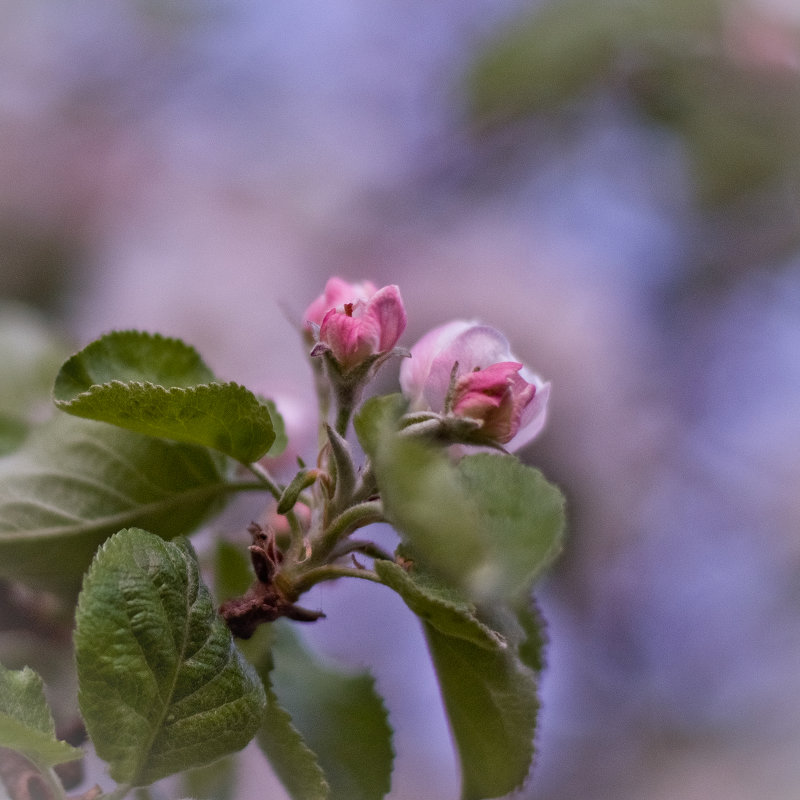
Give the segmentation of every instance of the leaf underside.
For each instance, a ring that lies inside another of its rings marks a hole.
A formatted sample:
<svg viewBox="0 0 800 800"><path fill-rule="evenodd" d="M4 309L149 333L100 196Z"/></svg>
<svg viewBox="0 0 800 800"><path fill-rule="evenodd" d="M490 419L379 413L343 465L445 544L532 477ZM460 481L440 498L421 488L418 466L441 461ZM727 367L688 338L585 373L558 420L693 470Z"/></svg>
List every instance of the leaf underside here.
<svg viewBox="0 0 800 800"><path fill-rule="evenodd" d="M58 413L55 418L34 430L20 450L0 461L0 575L58 591L76 591L97 547L111 534L126 526L145 526L167 539L190 532L217 507L229 489L220 472L220 458L204 448L173 443Z"/></svg>

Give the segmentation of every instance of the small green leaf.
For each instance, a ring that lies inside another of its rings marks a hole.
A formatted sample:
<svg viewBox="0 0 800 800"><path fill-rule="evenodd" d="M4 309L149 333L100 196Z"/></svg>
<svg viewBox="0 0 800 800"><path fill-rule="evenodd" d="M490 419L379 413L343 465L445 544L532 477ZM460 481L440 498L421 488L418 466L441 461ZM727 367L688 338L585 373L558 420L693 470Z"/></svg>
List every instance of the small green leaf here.
<svg viewBox="0 0 800 800"><path fill-rule="evenodd" d="M464 639L482 648L493 650L505 648L506 644L504 638L477 618L475 606L464 600L461 594L415 567L409 572L393 562L382 560L375 560L374 569L384 584L398 593L410 609L425 622L446 635Z"/></svg>
<svg viewBox="0 0 800 800"><path fill-rule="evenodd" d="M94 341L66 361L61 368L56 380L55 391L56 398L65 401L78 396L93 386L106 384L116 381L133 382L185 388L216 381L214 375L194 348L177 339L139 331L127 330L111 332Z"/></svg>
<svg viewBox="0 0 800 800"><path fill-rule="evenodd" d="M533 744L538 708L536 675L517 656L513 648L489 650L464 639L446 635L425 622L424 629L453 735L459 753L462 776L462 800L480 800L500 797L522 786L530 770L533 758Z"/></svg>
<svg viewBox="0 0 800 800"><path fill-rule="evenodd" d="M6 747L19 752L41 769L46 769L55 765L82 757L82 751L56 738L54 723L45 698L42 680L33 670L27 667L18 671L9 670L0 665L0 747Z"/></svg>
<svg viewBox="0 0 800 800"><path fill-rule="evenodd" d="M0 575L57 591L76 592L97 547L114 532L127 525L146 526L166 539L192 531L229 494L229 485L219 472L219 458L205 448L173 443L58 413L54 419L33 430L22 447L0 461Z"/></svg>
<svg viewBox="0 0 800 800"><path fill-rule="evenodd" d="M109 423L140 433L213 448L243 463L252 463L267 453L276 438L269 407L243 386L233 383L217 383L194 349L180 341L133 331L111 333L94 342L65 362L55 380L54 397L57 406L73 415Z"/></svg>
<svg viewBox="0 0 800 800"><path fill-rule="evenodd" d="M77 611L75 641L81 711L99 756L110 763L110 774L117 782L145 786L163 777L205 763L246 746L260 725L266 702L262 683L235 645L229 631L216 612L208 590L201 581L195 556L185 539L173 544L143 530L133 529L118 532L100 549L85 579Z"/></svg>
<svg viewBox="0 0 800 800"><path fill-rule="evenodd" d="M384 438L378 450L375 465L386 515L431 570L478 599L514 597L528 590L532 582L559 552L564 524L562 495L538 471L524 465L512 456L481 453L464 457L455 466L443 453L421 443L396 436Z"/></svg>
<svg viewBox="0 0 800 800"><path fill-rule="evenodd" d="M407 402L402 394L396 393L388 395L377 395L370 398L363 404L355 416L353 422L354 428L362 448L370 457L374 457L379 444L388 431L393 431L397 422L407 408Z"/></svg>
<svg viewBox="0 0 800 800"><path fill-rule="evenodd" d="M271 744L264 748L295 800L381 800L389 791L393 757L391 734L384 705L374 689L374 680L367 674L354 674L322 664L303 646L288 626L277 622L272 651L274 665L268 677L280 707L290 714L290 721L274 707L265 725L273 728L269 733ZM300 740L287 732L289 723L299 734ZM302 770L287 779L282 776L294 769ZM321 777L329 784L329 793L325 793ZM308 794L303 794L300 781L307 787ZM265 747L263 728L259 740ZM279 758L285 758L284 766L279 766ZM275 739L284 743L275 748ZM316 769L312 754L316 754Z"/></svg>

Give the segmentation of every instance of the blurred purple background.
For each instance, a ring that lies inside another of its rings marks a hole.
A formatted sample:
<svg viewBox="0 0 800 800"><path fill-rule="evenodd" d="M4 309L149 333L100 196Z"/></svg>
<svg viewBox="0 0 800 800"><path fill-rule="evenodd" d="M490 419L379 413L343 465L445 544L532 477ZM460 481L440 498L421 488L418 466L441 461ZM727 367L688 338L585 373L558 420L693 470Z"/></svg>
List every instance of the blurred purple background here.
<svg viewBox="0 0 800 800"><path fill-rule="evenodd" d="M312 3L180 0L4 0L0 8L0 284L3 296L38 306L77 346L112 328L137 327L181 336L198 347L218 374L271 394L301 416L310 392L310 375L294 325L330 274L401 285L409 316L406 346L433 325L458 317L479 318L504 330L520 357L554 384L549 427L523 455L564 488L571 527L564 557L537 593L550 626L549 666L544 677L538 763L523 797L541 800L795 800L800 782L800 496L800 15L794 3L663 0L567 0L541 5L509 0ZM315 593L330 618L307 632L316 645L346 662L373 667L397 728L397 766L391 800L456 800L456 765L417 624L396 599L375 587L328 586ZM253 753L241 797L285 797Z"/></svg>

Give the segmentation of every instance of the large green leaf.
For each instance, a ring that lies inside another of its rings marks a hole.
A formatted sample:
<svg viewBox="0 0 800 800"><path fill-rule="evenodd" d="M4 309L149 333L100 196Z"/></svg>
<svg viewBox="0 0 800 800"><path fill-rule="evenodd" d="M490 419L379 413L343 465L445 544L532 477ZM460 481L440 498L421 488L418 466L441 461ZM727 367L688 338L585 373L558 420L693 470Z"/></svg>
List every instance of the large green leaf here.
<svg viewBox="0 0 800 800"><path fill-rule="evenodd" d="M517 596L528 589L534 579L556 556L560 547L564 524L562 495L538 471L524 465L512 456L482 453L464 457L455 465L442 453L421 443L396 436L383 438L375 463L386 515L431 569L478 599Z"/></svg>
<svg viewBox="0 0 800 800"><path fill-rule="evenodd" d="M217 383L194 349L180 341L134 331L110 333L94 342L65 362L56 379L53 395L57 406L74 415L109 423L140 433L213 448L244 463L254 462L268 452L276 437L269 406L244 387L234 383Z"/></svg>
<svg viewBox="0 0 800 800"><path fill-rule="evenodd" d="M44 695L42 679L29 667L16 671L9 670L0 665L0 747L7 747L24 755L38 767L44 769L82 757L82 751L56 738L54 723Z"/></svg>
<svg viewBox="0 0 800 800"><path fill-rule="evenodd" d="M391 732L382 700L375 692L373 679L367 674L346 672L320 662L303 646L287 625L277 623L272 647L273 664L266 664L266 677L275 695L258 740L295 800L379 800L388 793L393 759Z"/></svg>
<svg viewBox="0 0 800 800"><path fill-rule="evenodd" d="M54 419L34 430L19 450L0 460L0 576L18 579L55 590L76 590L97 546L111 534L128 525L146 526L167 539L191 531L211 512L230 489L220 472L219 458L204 448L173 443L58 413Z"/></svg>
<svg viewBox="0 0 800 800"><path fill-rule="evenodd" d="M496 454L481 453L461 459L457 467L466 497L472 499L477 512L476 522L480 527L489 554L486 578L490 581L490 590L496 585L492 570L497 570L496 580L505 592L512 594L527 589L535 578L552 563L560 551L564 530L564 500L559 490L547 481L539 471L523 464L515 457Z"/></svg>
<svg viewBox="0 0 800 800"><path fill-rule="evenodd" d="M501 796L521 785L530 770L538 705L536 679L542 663L543 637L540 620L532 601L520 599L511 607L496 603L480 609L464 601L459 593L425 572L418 563L412 563L407 569L387 561L375 561L375 569L385 584L396 590L422 621L462 766L464 800Z"/></svg>
<svg viewBox="0 0 800 800"><path fill-rule="evenodd" d="M463 800L477 800L500 797L521 786L529 773L533 758L533 745L538 707L536 674L518 658L515 647L490 650L462 638L446 635L429 623L424 623L424 629L453 735L460 756Z"/></svg>
<svg viewBox="0 0 800 800"><path fill-rule="evenodd" d="M435 629L449 636L464 639L482 648L495 650L506 646L504 638L477 618L475 606L465 601L460 593L414 567L409 571L391 561L375 560L374 568L384 584L398 593L413 612Z"/></svg>
<svg viewBox="0 0 800 800"><path fill-rule="evenodd" d="M109 763L111 776L120 783L146 785L165 776L197 766L244 747L257 732L266 704L261 680L239 652L227 627L217 614L210 595L200 578L196 558L187 541L169 542L137 528L121 531L108 540L98 553L85 579L78 606L75 641L81 711L98 755Z"/></svg>

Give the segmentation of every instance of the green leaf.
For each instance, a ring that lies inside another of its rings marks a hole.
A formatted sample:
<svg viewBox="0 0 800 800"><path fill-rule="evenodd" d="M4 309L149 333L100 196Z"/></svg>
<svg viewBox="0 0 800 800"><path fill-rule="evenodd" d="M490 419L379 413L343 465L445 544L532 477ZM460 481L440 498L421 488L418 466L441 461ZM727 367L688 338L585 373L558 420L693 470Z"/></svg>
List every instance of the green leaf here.
<svg viewBox="0 0 800 800"><path fill-rule="evenodd" d="M233 383L217 383L195 350L178 340L132 331L111 333L94 342L65 362L56 379L53 396L58 407L74 415L108 423L140 433L213 448L243 463L252 463L267 453L276 438L269 407L243 386Z"/></svg>
<svg viewBox="0 0 800 800"><path fill-rule="evenodd" d="M288 435L285 426L285 422L282 416L278 410L276 404L273 400L258 395L259 402L267 408L271 419L275 436L274 440L269 450L268 454L270 458L276 458L283 454L288 444Z"/></svg>
<svg viewBox="0 0 800 800"><path fill-rule="evenodd" d="M102 385L116 381L147 383L165 386L186 387L214 382L215 376L194 348L177 339L139 331L128 330L111 332L99 338L71 357L63 364L56 380L55 394L58 399L66 400L81 394L94 385Z"/></svg>
<svg viewBox="0 0 800 800"><path fill-rule="evenodd" d="M0 575L56 591L76 591L97 547L110 535L126 525L146 526L167 539L194 530L231 489L219 472L219 459L206 449L146 437L104 424L72 418L59 412L54 419L34 430L20 449L0 461Z"/></svg>
<svg viewBox="0 0 800 800"><path fill-rule="evenodd" d="M167 775L200 765L244 747L257 732L266 705L262 682L240 653L200 578L196 557L187 541L169 542L140 529L129 529L112 536L98 553L86 577L77 610L75 641L81 711L99 756L110 764L110 774L117 782L144 786Z"/></svg>
<svg viewBox="0 0 800 800"><path fill-rule="evenodd" d="M478 599L513 597L527 591L535 577L558 555L564 528L563 500L559 491L545 480L538 471L524 465L512 456L481 453L464 457L455 466L443 453L421 443L396 436L384 439L378 450L375 465L386 515L431 570Z"/></svg>
<svg viewBox="0 0 800 800"><path fill-rule="evenodd" d="M19 419L29 419L31 414L51 405L50 395L53 378L63 360L68 354L68 347L52 333L43 317L25 306L0 300L0 413Z"/></svg>
<svg viewBox="0 0 800 800"><path fill-rule="evenodd" d="M506 644L504 638L477 618L475 606L464 600L461 594L415 567L408 571L397 564L384 560L375 560L374 569L384 584L398 593L410 609L425 622L446 635L463 639L482 648L493 650L505 648Z"/></svg>
<svg viewBox="0 0 800 800"><path fill-rule="evenodd" d="M253 582L254 578L252 563L245 542L238 545L231 542L220 539L215 544L213 570L214 580L213 589L218 605L230 598L244 594Z"/></svg>
<svg viewBox="0 0 800 800"><path fill-rule="evenodd" d="M376 561L374 567L383 582L399 593L411 610L421 617L462 766L463 797L467 800L504 795L521 785L530 770L537 713L537 675L541 669L544 638L539 617L532 600L517 600L513 608L497 603L480 608L464 601L459 593L427 573L415 562L407 570L392 562Z"/></svg>
<svg viewBox="0 0 800 800"><path fill-rule="evenodd" d="M264 669L262 673L267 695L267 709L264 721L257 735L257 741L270 762L271 766L293 800L330 800L330 787L315 755L308 746L302 736L294 726L290 715L280 704L273 690L268 671Z"/></svg>
<svg viewBox="0 0 800 800"><path fill-rule="evenodd" d="M538 708L536 675L516 655L514 648L488 650L464 639L446 635L426 622L423 626L461 763L462 781L462 800L477 800L500 797L520 787L529 773L533 757L533 744Z"/></svg>
<svg viewBox="0 0 800 800"><path fill-rule="evenodd" d="M16 417L9 416L0 412L0 456L6 455L17 449L24 441L28 432L28 425Z"/></svg>
<svg viewBox="0 0 800 800"><path fill-rule="evenodd" d="M41 678L29 667L16 671L8 670L0 664L0 747L7 747L24 755L41 770L82 757L82 751L56 738L54 722L46 701Z"/></svg>
<svg viewBox="0 0 800 800"><path fill-rule="evenodd" d="M510 595L527 590L535 578L554 561L561 548L565 522L563 497L558 489L547 481L539 471L524 465L513 456L481 453L461 459L458 470L466 496L472 498L478 514L476 519L489 552L488 567L483 578L489 581L490 593L499 585Z"/></svg>
<svg viewBox="0 0 800 800"><path fill-rule="evenodd" d="M388 395L377 395L370 398L364 403L354 417L353 425L363 451L373 458L380 443L387 432L394 430L397 422L407 408L407 402L402 394L396 393Z"/></svg>
<svg viewBox="0 0 800 800"><path fill-rule="evenodd" d="M181 778L181 789L185 794L184 800L191 798L208 798L212 800L235 800L237 785L237 777L240 767L235 756L228 756L207 765L192 769L184 773Z"/></svg>
<svg viewBox="0 0 800 800"><path fill-rule="evenodd" d="M258 739L295 800L379 800L389 792L393 756L391 734L384 705L374 689L374 680L367 674L350 673L322 664L303 646L287 625L276 623L272 651L274 666L267 676L276 697ZM329 793L325 792L323 780L329 785ZM290 727L301 737L291 734Z"/></svg>

